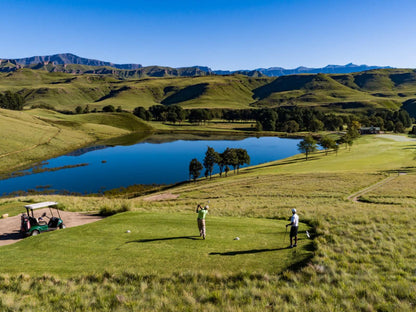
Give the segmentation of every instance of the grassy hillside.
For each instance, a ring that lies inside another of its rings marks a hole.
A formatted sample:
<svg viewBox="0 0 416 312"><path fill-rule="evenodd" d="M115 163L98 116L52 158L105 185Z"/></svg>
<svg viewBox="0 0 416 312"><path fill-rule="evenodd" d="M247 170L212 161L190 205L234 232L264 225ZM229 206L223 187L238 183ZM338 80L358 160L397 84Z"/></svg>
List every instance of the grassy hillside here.
<svg viewBox="0 0 416 312"><path fill-rule="evenodd" d="M340 113L362 111L378 108L398 109L404 102L409 110L414 111L413 101L416 97L416 74L414 70L406 69L382 69L350 74L317 74L293 75L274 78L267 77L257 78L241 75L162 78L137 78L133 79L117 78L109 74L85 74L54 72L24 68L11 73L0 73L0 92L11 90L24 96L27 107L45 105L61 110L74 110L76 106L87 106L100 110L107 105L120 106L126 110L132 110L138 106L149 107L156 104L170 105L178 104L185 108L233 108L270 107L284 105L310 106Z"/></svg>
<svg viewBox="0 0 416 312"><path fill-rule="evenodd" d="M151 131L151 127L130 113L102 113L75 115L66 115L48 110L37 109L22 112L0 109L0 148L0 172L9 172L35 162L57 156L92 143L100 139L105 139L138 131L142 132Z"/></svg>
<svg viewBox="0 0 416 312"><path fill-rule="evenodd" d="M413 311L416 304L414 266L415 249L412 222L415 217L416 193L414 186L416 182L415 142L399 136L366 136L359 139L350 150L342 148L336 153L315 152L307 162L302 155L241 170L241 174L190 183L171 189L171 193L179 195L177 199L161 201L145 201L142 197L129 200L62 196L21 198L37 201L54 200L63 203L67 210L95 210L101 206L127 205L133 210L90 225L37 236L13 245L1 247L0 288L0 307L5 310L36 309L41 306L43 311L62 310L91 310L98 311L151 310L266 311ZM313 226L313 257L301 263L310 250L304 244L308 242L303 232L298 250L281 249L286 221L293 207L297 208L301 221ZM205 203L210 200L210 213L207 218L208 240L192 240L196 228L194 209L197 203ZM18 199L2 199L1 210L15 209ZM45 257L24 257L35 254L46 255L56 260L49 263ZM354 195L362 191L362 201L353 201ZM231 239L236 236L240 236L239 242Z"/></svg>

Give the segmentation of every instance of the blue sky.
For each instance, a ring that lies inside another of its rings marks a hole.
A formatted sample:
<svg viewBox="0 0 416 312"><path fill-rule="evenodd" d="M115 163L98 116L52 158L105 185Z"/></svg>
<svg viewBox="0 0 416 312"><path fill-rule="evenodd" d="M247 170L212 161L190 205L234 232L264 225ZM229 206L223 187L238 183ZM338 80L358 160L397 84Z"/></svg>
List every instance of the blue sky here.
<svg viewBox="0 0 416 312"><path fill-rule="evenodd" d="M321 67L330 64L344 64L348 63L416 68L416 1L412 0L257 0L183 0L171 1L157 0L115 1L99 0L0 0L1 17L0 22L1 35L0 58L17 58L70 52L79 56L117 63L138 63L144 65L159 65L177 67L200 65L208 66L214 69L251 69L274 66L292 68L300 66Z"/></svg>

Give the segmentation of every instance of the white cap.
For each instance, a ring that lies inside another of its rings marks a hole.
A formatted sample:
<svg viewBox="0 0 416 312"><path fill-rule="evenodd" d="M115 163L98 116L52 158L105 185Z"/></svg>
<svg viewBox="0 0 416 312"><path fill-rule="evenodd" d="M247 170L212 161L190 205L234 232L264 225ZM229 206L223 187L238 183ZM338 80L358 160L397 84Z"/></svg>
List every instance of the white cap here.
<svg viewBox="0 0 416 312"><path fill-rule="evenodd" d="M294 207L292 210L292 213L296 213L296 209Z"/></svg>
<svg viewBox="0 0 416 312"><path fill-rule="evenodd" d="M207 205L206 204L205 209L209 209L209 206Z"/></svg>

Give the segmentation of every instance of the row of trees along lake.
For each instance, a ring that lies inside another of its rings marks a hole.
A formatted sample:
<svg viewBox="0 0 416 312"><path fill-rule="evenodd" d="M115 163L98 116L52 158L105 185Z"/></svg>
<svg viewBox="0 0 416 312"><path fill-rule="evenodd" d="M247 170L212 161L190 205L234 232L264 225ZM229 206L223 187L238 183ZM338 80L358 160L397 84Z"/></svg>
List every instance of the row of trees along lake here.
<svg viewBox="0 0 416 312"><path fill-rule="evenodd" d="M221 153L215 151L213 147L208 147L203 161L203 166L196 158L192 159L189 165L189 179L195 181L200 175L205 166L205 178L211 178L213 170L215 165L217 165L219 169L220 176L221 178L223 171L227 177L231 165L236 172L238 173L241 166L250 164L250 157L245 149L241 148L227 148Z"/></svg>
<svg viewBox="0 0 416 312"><path fill-rule="evenodd" d="M163 106L165 105L154 105L147 110L143 107L136 107L133 112L137 116L145 120L149 120L169 122L175 123L187 120L192 123L203 123L215 119L222 119L230 122L241 121L256 121L256 131L278 131L292 133L302 131L316 132L324 130L332 131L343 130L344 125L350 125L354 122L358 122L361 126L368 126L380 127L381 130L400 132L405 132L405 128L410 127L415 121L406 110L401 109L397 111L393 111L386 109L377 109L360 113L337 115L333 113L325 113L312 108L290 107L265 108L261 109L184 109L177 105Z"/></svg>
<svg viewBox="0 0 416 312"><path fill-rule="evenodd" d="M208 147L202 165L196 157L190 161L189 168L189 180L195 181L201 175L201 171L205 168L205 178L211 178L215 165L217 165L219 169L220 178L223 173L227 176L231 166L238 175L241 166L250 164L250 157L245 149L239 148L226 148L222 153L216 152L213 147ZM316 151L319 144L327 155L329 150L338 151L340 145L344 143L346 147L352 147L354 140L360 136L358 123L354 122L345 133L336 139L330 135L321 137L318 142L310 135L305 136L303 140L298 145L298 149L300 152L305 154L306 161L311 153Z"/></svg>
<svg viewBox="0 0 416 312"><path fill-rule="evenodd" d="M354 111L354 114L345 114L339 115L332 113L325 113L319 110L312 108L291 106L284 107L252 109L183 109L180 105L153 105L147 109L143 107L137 107L133 110L133 114L144 120L150 121L150 120L175 123L187 120L191 123L203 123L215 119L222 119L230 122L243 121L251 121L256 123L255 130L260 131L277 131L291 133L302 131L316 132L324 130L330 131L343 130L344 125L350 126L353 122L357 122L362 126L369 127L371 126L378 127L382 130L404 133L406 129L412 125L415 121L406 110L402 109L394 111L382 108L366 109ZM5 109L22 110L25 104L24 98L17 93L6 91L4 94L0 93L0 107ZM95 108L91 110L87 104L85 107L77 106L74 111L60 111L61 113L72 114L93 113L99 111ZM123 112L122 106L116 108L111 105L107 105L102 108L101 112ZM45 104L44 107L40 105L36 106L41 108L54 109Z"/></svg>

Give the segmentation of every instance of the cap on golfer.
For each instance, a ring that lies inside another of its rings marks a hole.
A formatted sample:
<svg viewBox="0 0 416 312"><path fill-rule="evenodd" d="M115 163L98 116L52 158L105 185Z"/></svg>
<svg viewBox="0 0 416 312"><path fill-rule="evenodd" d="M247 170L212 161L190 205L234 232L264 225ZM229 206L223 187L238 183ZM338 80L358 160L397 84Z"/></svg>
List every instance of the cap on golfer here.
<svg viewBox="0 0 416 312"><path fill-rule="evenodd" d="M292 213L296 213L296 209L294 207L292 210Z"/></svg>
<svg viewBox="0 0 416 312"><path fill-rule="evenodd" d="M207 205L206 204L205 209L209 209L209 206Z"/></svg>

